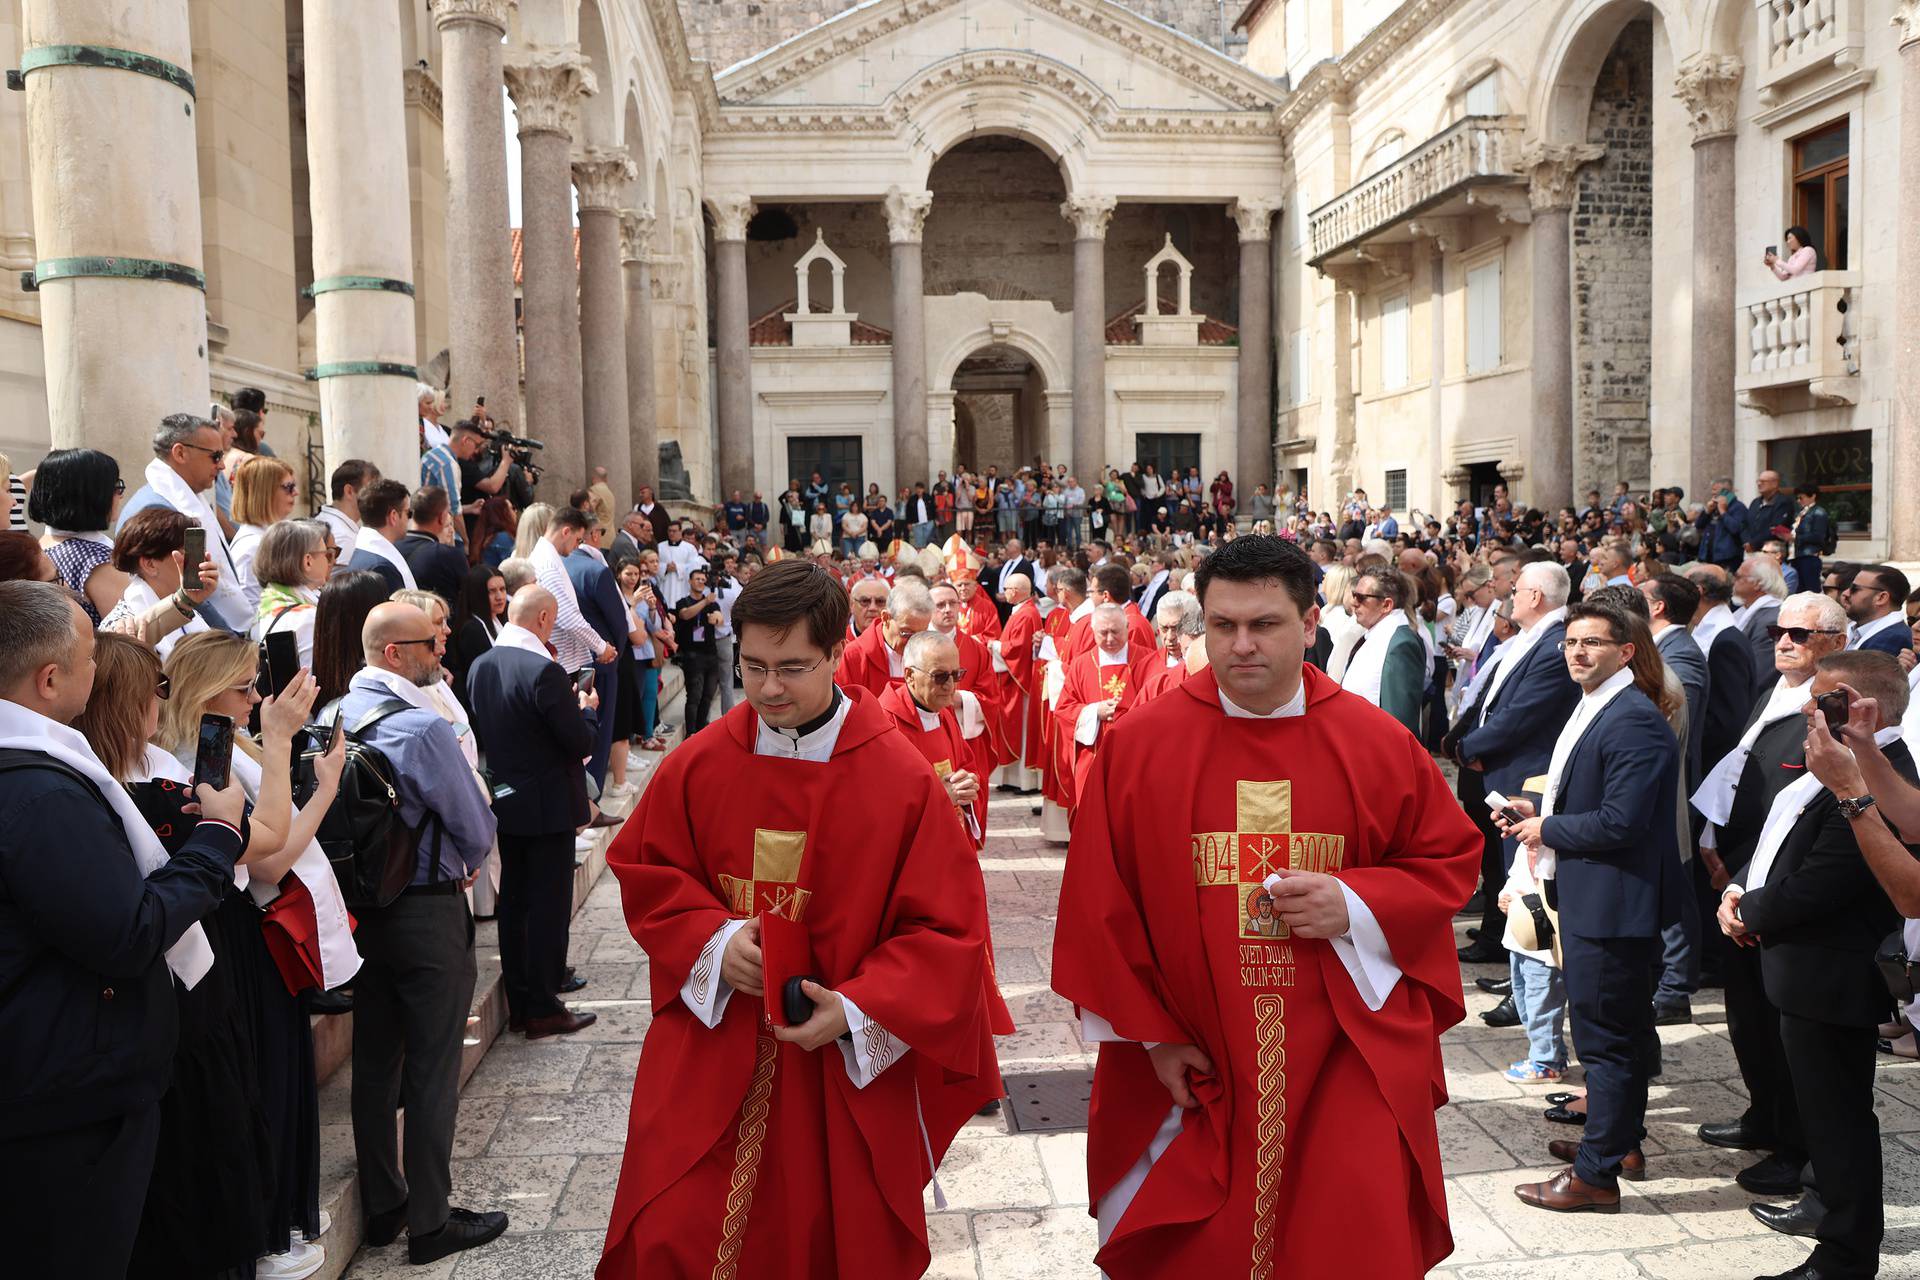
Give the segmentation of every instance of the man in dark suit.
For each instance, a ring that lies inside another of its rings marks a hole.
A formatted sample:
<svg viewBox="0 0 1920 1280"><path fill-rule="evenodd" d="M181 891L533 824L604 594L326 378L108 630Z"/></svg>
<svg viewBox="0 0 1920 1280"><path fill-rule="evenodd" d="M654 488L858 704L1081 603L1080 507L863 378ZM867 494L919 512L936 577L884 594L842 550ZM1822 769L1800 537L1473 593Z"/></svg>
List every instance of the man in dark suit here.
<svg viewBox="0 0 1920 1280"><path fill-rule="evenodd" d="M594 664L595 690L609 713L600 717L594 747L587 769L597 789L604 787L611 747L614 717L612 711L617 702L619 674L618 655L629 642L628 614L615 577L597 550L588 548L603 535L597 524L588 530L586 542L565 557L563 563L584 619L615 652L614 662Z"/></svg>
<svg viewBox="0 0 1920 1280"><path fill-rule="evenodd" d="M529 1040L577 1031L595 1022L595 1014L570 1012L558 997L565 975L574 875L574 831L589 819L583 763L596 738L593 714L600 704L597 694L580 693L546 650L558 610L552 594L536 584L521 588L509 604L508 623L468 672L474 729L487 757L493 781L502 873L498 901L499 947L511 1029L524 1030Z"/></svg>
<svg viewBox="0 0 1920 1280"><path fill-rule="evenodd" d="M1769 539L1786 537L1791 530L1797 513L1794 497L1782 490L1779 473L1770 469L1761 472L1757 478L1755 500L1746 508L1744 536L1745 550L1751 553L1761 551Z"/></svg>
<svg viewBox="0 0 1920 1280"><path fill-rule="evenodd" d="M637 540L644 546L655 546L667 540L668 527L672 519L671 513L662 505L656 502L653 487L642 485L636 497L634 512L647 522L647 532Z"/></svg>
<svg viewBox="0 0 1920 1280"><path fill-rule="evenodd" d="M409 567L419 588L431 591L446 601L450 613L468 572L467 557L450 543L442 541L442 533L449 528L454 518L453 508L447 492L439 486L426 486L414 492L409 501L409 531L396 546Z"/></svg>
<svg viewBox="0 0 1920 1280"><path fill-rule="evenodd" d="M1746 543L1746 527L1747 508L1735 495L1730 477L1714 480L1706 506L1695 522L1700 535L1700 559L1731 572L1742 559Z"/></svg>
<svg viewBox="0 0 1920 1280"><path fill-rule="evenodd" d="M1676 574L1665 574L1639 583L1639 589L1648 602L1651 626L1661 658L1675 673L1685 692L1688 710L1688 737L1684 776L1689 795L1702 777L1701 751L1710 683L1708 660L1693 639L1688 626L1699 604L1699 591L1688 579Z"/></svg>
<svg viewBox="0 0 1920 1280"><path fill-rule="evenodd" d="M1755 682L1752 646L1734 623L1731 609L1732 585L1731 574L1717 565L1699 564L1685 574L1701 596L1691 623L1696 644L1706 653L1709 673L1708 695L1702 742L1702 768L1708 771L1739 741L1754 701Z"/></svg>
<svg viewBox="0 0 1920 1280"><path fill-rule="evenodd" d="M1567 611L1564 662L1583 694L1571 716L1559 720L1540 817L1528 801L1515 802L1525 820L1504 825L1557 895L1560 939L1573 1032L1587 1076L1587 1118L1581 1141L1549 1143L1549 1154L1570 1164L1547 1182L1516 1187L1523 1202L1553 1211L1618 1211L1618 1176L1645 1168L1641 1151L1649 1076L1658 1048L1652 1009L1652 970L1660 949L1659 936L1680 888L1676 824L1679 746L1657 703L1634 680L1632 630L1624 613L1604 605L1581 604Z"/></svg>
<svg viewBox="0 0 1920 1280"><path fill-rule="evenodd" d="M1822 583L1822 559L1834 549L1834 530L1830 515L1818 502L1819 490L1818 485L1803 483L1796 490L1797 506L1794 519L1788 522L1793 530L1790 542L1790 554L1801 591L1819 591Z"/></svg>
<svg viewBox="0 0 1920 1280"><path fill-rule="evenodd" d="M1778 1006L1781 1037L1792 1086L1805 1123L1807 1144L1825 1213L1817 1229L1818 1244L1805 1264L1783 1274L1796 1279L1875 1276L1884 1228L1880 1139L1873 1092L1876 1029L1888 1004L1887 990L1873 960L1879 941L1901 921L1862 854L1851 823L1862 801L1840 802L1809 774L1775 799L1756 852L1742 879L1726 888L1719 913L1722 931L1744 947L1757 947L1767 996ZM1907 677L1890 655L1856 651L1823 658L1810 686L1815 697L1845 686L1878 704L1876 740L1896 774L1912 784L1915 768L1897 728L1908 699ZM1754 1206L1761 1221L1793 1211Z"/></svg>
<svg viewBox="0 0 1920 1280"><path fill-rule="evenodd" d="M1528 781L1545 773L1558 732L1579 700L1579 688L1570 677L1558 645L1565 633L1566 603L1571 585L1562 567L1541 560L1522 567L1509 600L1512 618L1522 629L1490 677L1477 722L1457 738L1455 759L1465 768L1481 772L1484 791L1518 798ZM1496 910L1492 929L1483 924L1482 935L1459 955L1468 963L1506 962L1508 954L1499 944L1499 917ZM1483 867L1483 892L1497 895L1511 866L1512 842L1503 840L1501 868Z"/></svg>
<svg viewBox="0 0 1920 1280"><path fill-rule="evenodd" d="M1907 624L1903 606L1910 591L1909 581L1901 571L1885 565L1867 565L1857 570L1841 599L1853 626L1848 648L1875 650L1892 655L1913 647L1910 628Z"/></svg>
<svg viewBox="0 0 1920 1280"><path fill-rule="evenodd" d="M372 482L360 495L361 525L346 566L348 570L377 572L382 578L390 593L418 585L411 578L411 569L399 552L398 545L405 532L409 494L404 485L396 481L382 479Z"/></svg>
<svg viewBox="0 0 1920 1280"><path fill-rule="evenodd" d="M1732 753L1715 767L1694 794L1694 805L1709 825L1702 830L1700 865L1708 882L1710 915L1719 911L1721 890L1746 874L1776 796L1805 776L1803 709L1811 695L1817 664L1839 651L1845 639L1840 608L1826 598L1802 592L1782 605L1774 658L1778 679L1768 698L1755 706ZM1799 1190L1807 1145L1781 1042L1779 1014L1763 985L1759 953L1721 941L1718 954L1725 985L1729 1031L1750 1103L1735 1122L1701 1124L1697 1134L1709 1145L1773 1153L1737 1175L1741 1186L1760 1194L1791 1194Z"/></svg>
<svg viewBox="0 0 1920 1280"><path fill-rule="evenodd" d="M1025 549L1019 539L1010 539L1006 544L1003 561L989 580L992 586L995 605L1003 625L1008 621L1014 606L1005 597L1006 584L1014 575L1024 575L1037 591L1039 580L1035 563L1024 554Z"/></svg>
<svg viewBox="0 0 1920 1280"><path fill-rule="evenodd" d="M1781 603L1790 594L1787 583L1777 558L1760 552L1745 559L1734 576L1734 602L1739 629L1747 639L1753 656L1755 681L1754 697L1762 697L1774 681L1772 640L1768 630L1777 620Z"/></svg>
<svg viewBox="0 0 1920 1280"><path fill-rule="evenodd" d="M1483 837L1480 896L1483 914L1472 945L1463 950L1463 954L1485 954L1493 948L1479 948L1478 939L1499 939L1504 929L1505 915L1499 910L1498 897L1505 885L1505 842L1485 804L1486 786L1483 772L1462 766L1456 769L1456 797ZM1511 621L1509 599L1496 599L1486 607L1494 616L1476 657L1476 674L1467 686L1472 696L1441 740L1440 752L1457 763L1459 738L1478 725L1486 710L1486 693L1491 679L1485 675L1498 660L1502 645L1513 639L1519 630ZM1517 1025L1517 1012L1509 999L1495 1009L1497 1025ZM1483 989L1509 996L1509 979L1476 979ZM1322 626L1315 645L1330 644L1330 632Z"/></svg>
<svg viewBox="0 0 1920 1280"><path fill-rule="evenodd" d="M1140 602L1142 613L1151 618L1154 614L1160 600L1168 591L1178 589L1179 584L1175 574L1177 563L1171 553L1163 552L1156 559L1155 569L1149 580Z"/></svg>

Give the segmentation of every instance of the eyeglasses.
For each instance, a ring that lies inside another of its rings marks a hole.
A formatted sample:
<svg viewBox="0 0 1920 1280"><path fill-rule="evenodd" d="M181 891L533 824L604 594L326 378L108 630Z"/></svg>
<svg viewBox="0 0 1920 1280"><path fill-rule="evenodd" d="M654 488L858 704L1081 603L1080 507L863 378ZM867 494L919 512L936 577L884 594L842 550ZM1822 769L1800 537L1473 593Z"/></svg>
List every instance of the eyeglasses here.
<svg viewBox="0 0 1920 1280"><path fill-rule="evenodd" d="M393 640L386 643L390 647L413 645L421 645L432 646L437 643L437 637L431 637L416 639Z"/></svg>
<svg viewBox="0 0 1920 1280"><path fill-rule="evenodd" d="M288 481L279 485L280 491L291 496L298 494L298 487L296 482Z"/></svg>
<svg viewBox="0 0 1920 1280"><path fill-rule="evenodd" d="M116 496L123 496L126 492L126 483L124 479L116 479L114 486L114 492Z"/></svg>
<svg viewBox="0 0 1920 1280"><path fill-rule="evenodd" d="M950 671L931 671L920 668L911 668L923 675L937 687L943 687L947 685L956 683L965 678L967 671L966 667Z"/></svg>
<svg viewBox="0 0 1920 1280"><path fill-rule="evenodd" d="M1840 589L1841 594L1849 595L1857 592L1878 593L1887 590L1884 587L1856 580L1855 582Z"/></svg>
<svg viewBox="0 0 1920 1280"><path fill-rule="evenodd" d="M1391 599L1388 595L1357 592L1350 592L1350 599L1358 601L1374 601L1383 602Z"/></svg>
<svg viewBox="0 0 1920 1280"><path fill-rule="evenodd" d="M163 672L157 676L156 681L155 696L160 700L165 701L170 698L171 686L170 676Z"/></svg>
<svg viewBox="0 0 1920 1280"><path fill-rule="evenodd" d="M183 441L178 442L178 444L183 447L208 454L215 463L219 463L224 457L224 449L212 449Z"/></svg>
<svg viewBox="0 0 1920 1280"><path fill-rule="evenodd" d="M743 678L763 682L771 675L775 675L784 683L796 681L814 672L825 661L824 657L811 663L783 663L771 667L757 662L743 660L735 665Z"/></svg>
<svg viewBox="0 0 1920 1280"><path fill-rule="evenodd" d="M1570 653L1580 650L1595 654L1601 649L1618 646L1623 642L1597 637L1583 637L1579 638L1567 637L1560 642L1560 646L1564 652Z"/></svg>
<svg viewBox="0 0 1920 1280"><path fill-rule="evenodd" d="M1794 644L1803 646L1807 644L1810 637L1818 635L1842 635L1846 632L1831 629L1790 626L1768 625L1765 629L1769 638L1776 642L1783 637L1790 637Z"/></svg>

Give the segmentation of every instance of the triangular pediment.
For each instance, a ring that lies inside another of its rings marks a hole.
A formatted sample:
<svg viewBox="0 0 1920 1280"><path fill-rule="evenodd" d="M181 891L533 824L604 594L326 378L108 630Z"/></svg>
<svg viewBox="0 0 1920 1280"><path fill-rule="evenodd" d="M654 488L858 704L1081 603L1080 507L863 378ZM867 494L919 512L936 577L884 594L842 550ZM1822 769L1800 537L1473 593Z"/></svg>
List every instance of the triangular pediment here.
<svg viewBox="0 0 1920 1280"><path fill-rule="evenodd" d="M1168 112L1271 112L1283 96L1277 85L1206 45L1107 0L871 0L721 73L716 81L720 99L728 106L774 109L834 108L910 113L917 101L961 83L1027 82L1072 99L1091 116Z"/></svg>

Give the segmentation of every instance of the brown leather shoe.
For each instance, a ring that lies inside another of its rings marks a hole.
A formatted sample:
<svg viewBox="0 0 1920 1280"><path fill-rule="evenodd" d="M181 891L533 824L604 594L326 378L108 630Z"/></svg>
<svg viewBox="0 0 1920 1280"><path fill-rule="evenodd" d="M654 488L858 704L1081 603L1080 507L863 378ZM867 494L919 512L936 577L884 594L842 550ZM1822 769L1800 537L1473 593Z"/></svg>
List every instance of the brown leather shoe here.
<svg viewBox="0 0 1920 1280"><path fill-rule="evenodd" d="M526 1036L528 1040L535 1040L551 1036L572 1034L594 1024L597 1020L597 1014L593 1012L577 1013L570 1010L558 1014L529 1019L526 1024Z"/></svg>
<svg viewBox="0 0 1920 1280"><path fill-rule="evenodd" d="M1642 1150L1637 1146L1624 1158L1618 1175L1628 1181L1643 1182L1647 1176L1646 1160ZM1553 1140L1548 1143L1548 1152L1554 1159L1573 1163L1580 1143L1574 1140Z"/></svg>
<svg viewBox="0 0 1920 1280"><path fill-rule="evenodd" d="M1618 1213L1620 1208L1620 1195L1617 1189L1604 1189L1588 1185L1576 1177L1572 1168L1567 1168L1547 1182L1516 1186L1515 1193L1522 1201L1532 1206L1559 1212L1579 1212Z"/></svg>

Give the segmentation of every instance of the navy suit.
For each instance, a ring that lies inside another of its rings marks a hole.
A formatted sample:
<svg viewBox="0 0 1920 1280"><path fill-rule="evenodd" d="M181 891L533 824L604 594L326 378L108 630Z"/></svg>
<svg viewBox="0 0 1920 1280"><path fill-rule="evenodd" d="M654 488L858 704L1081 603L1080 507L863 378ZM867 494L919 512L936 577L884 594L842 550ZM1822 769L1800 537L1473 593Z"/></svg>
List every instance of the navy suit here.
<svg viewBox="0 0 1920 1280"><path fill-rule="evenodd" d="M412 571L418 587L431 591L446 601L450 611L468 572L467 558L463 552L427 534L411 531L395 546Z"/></svg>
<svg viewBox="0 0 1920 1280"><path fill-rule="evenodd" d="M596 740L588 770L598 788L604 786L612 743L612 736L618 697L618 655L629 643L626 605L611 570L591 552L581 547L565 558L565 568L574 588L581 614L603 640L614 648L616 656L614 663L592 665L601 709Z"/></svg>
<svg viewBox="0 0 1920 1280"><path fill-rule="evenodd" d="M1677 914L1682 889L1675 822L1679 749L1670 727L1653 702L1631 686L1618 693L1589 724L1566 761L1556 790L1555 812L1542 826L1542 841L1558 853L1556 891L1569 1009L1587 1080L1588 1118L1574 1165L1575 1175L1591 1186L1616 1187L1620 1163L1643 1138L1648 1082L1659 1048L1653 1020L1652 968L1660 952L1660 932Z"/></svg>
<svg viewBox="0 0 1920 1280"><path fill-rule="evenodd" d="M405 581L397 568L384 558L364 549L354 551L346 567L348 570L357 571L369 570L378 573L386 583L389 595L405 588Z"/></svg>
<svg viewBox="0 0 1920 1280"><path fill-rule="evenodd" d="M1790 537L1797 512L1797 502L1792 494L1780 491L1771 502L1757 500L1746 509L1744 520L1746 545L1749 550L1759 551L1765 542L1775 536L1772 531L1776 526L1788 528Z"/></svg>
<svg viewBox="0 0 1920 1280"><path fill-rule="evenodd" d="M1767 595L1749 606L1740 624L1740 630L1747 637L1753 660L1754 674L1753 694L1756 699L1762 697L1778 678L1774 662L1776 642L1767 634L1767 628L1777 623L1781 601Z"/></svg>
<svg viewBox="0 0 1920 1280"><path fill-rule="evenodd" d="M1556 737L1580 699L1580 688L1570 677L1559 645L1565 634L1564 622L1549 624L1487 700L1483 722L1460 737L1460 759L1485 764L1484 786L1515 798L1527 780L1546 773Z"/></svg>
<svg viewBox="0 0 1920 1280"><path fill-rule="evenodd" d="M1738 745L1755 703L1755 678L1752 646L1747 637L1735 626L1726 626L1713 636L1707 650L1709 682L1702 750L1702 768L1709 772L1726 753Z"/></svg>
<svg viewBox="0 0 1920 1280"><path fill-rule="evenodd" d="M1706 720L1706 710L1711 684L1707 659L1685 626L1671 626L1658 637L1656 646L1664 662L1673 669L1685 692L1688 715L1688 736L1685 778L1689 793L1696 789L1703 776L1702 759L1702 743Z"/></svg>
<svg viewBox="0 0 1920 1280"><path fill-rule="evenodd" d="M1876 651L1896 656L1901 652L1912 648L1911 628L1901 623L1885 627L1858 645L1857 649Z"/></svg>
<svg viewBox="0 0 1920 1280"><path fill-rule="evenodd" d="M1685 626L1671 626L1658 637L1655 647L1680 682L1686 698L1687 731L1682 778L1689 796L1702 780L1701 752L1710 682L1707 660ZM1678 920L1663 930L1663 967L1655 999L1661 1005L1680 1006L1698 990L1701 961L1707 947L1702 931L1701 898L1706 895L1690 892L1681 894ZM1683 880L1690 879L1694 872L1691 868L1683 870Z"/></svg>

